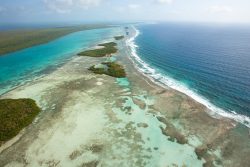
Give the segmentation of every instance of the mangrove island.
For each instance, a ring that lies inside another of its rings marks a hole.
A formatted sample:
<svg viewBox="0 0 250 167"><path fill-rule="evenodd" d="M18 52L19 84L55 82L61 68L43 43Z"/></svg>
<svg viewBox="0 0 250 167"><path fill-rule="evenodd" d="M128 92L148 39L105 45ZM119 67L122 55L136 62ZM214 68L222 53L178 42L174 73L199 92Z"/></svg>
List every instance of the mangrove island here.
<svg viewBox="0 0 250 167"><path fill-rule="evenodd" d="M78 53L79 56L83 56L96 57L102 57L116 53L119 50L115 47L118 45L114 42L110 42L108 43L100 44L97 46L101 47L101 48L89 50Z"/></svg>
<svg viewBox="0 0 250 167"><path fill-rule="evenodd" d="M116 36L114 37L116 41L117 40L121 40L125 37L123 35L121 36Z"/></svg>
<svg viewBox="0 0 250 167"><path fill-rule="evenodd" d="M40 112L40 108L37 106L35 101L31 99L1 99L0 102L0 145L12 138L16 136L20 131L31 123L38 114Z"/></svg>
<svg viewBox="0 0 250 167"><path fill-rule="evenodd" d="M118 78L122 78L126 77L126 73L124 69L120 64L113 62L103 62L103 63L96 65L90 67L89 70L92 71L97 74L104 74L114 77Z"/></svg>

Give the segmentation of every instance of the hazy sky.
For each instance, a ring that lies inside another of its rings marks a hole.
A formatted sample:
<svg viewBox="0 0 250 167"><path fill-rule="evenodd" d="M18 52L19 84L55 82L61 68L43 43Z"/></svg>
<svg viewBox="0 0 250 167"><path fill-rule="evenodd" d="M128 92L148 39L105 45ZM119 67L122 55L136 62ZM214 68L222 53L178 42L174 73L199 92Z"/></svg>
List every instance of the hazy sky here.
<svg viewBox="0 0 250 167"><path fill-rule="evenodd" d="M96 21L141 21L151 20L174 21L211 22L246 22L250 23L250 0L0 0L0 22L56 22L79 21L83 22Z"/></svg>

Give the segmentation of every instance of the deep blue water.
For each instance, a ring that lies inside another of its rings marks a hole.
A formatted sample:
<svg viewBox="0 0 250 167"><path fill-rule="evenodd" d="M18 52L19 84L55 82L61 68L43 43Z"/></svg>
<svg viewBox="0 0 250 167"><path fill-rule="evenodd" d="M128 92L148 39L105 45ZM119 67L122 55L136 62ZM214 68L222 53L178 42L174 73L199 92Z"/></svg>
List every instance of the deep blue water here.
<svg viewBox="0 0 250 167"><path fill-rule="evenodd" d="M238 113L250 116L250 27L244 26L235 26L231 25L219 26L197 25L187 24L172 24L160 24L142 25L137 27L141 33L136 39L136 43L139 47L138 49L138 54L141 58L143 60L159 72L163 74L171 77L184 84L190 89L209 100L213 104L227 111L234 111Z"/></svg>
<svg viewBox="0 0 250 167"><path fill-rule="evenodd" d="M56 68L67 60L73 57L76 53L93 45L99 42L104 39L113 37L113 35L119 30L116 28L107 28L105 29L99 29L83 31L78 32L70 34L50 42L45 44L39 45L19 51L8 54L0 57L0 95L10 90L16 86L22 83L32 79Z"/></svg>

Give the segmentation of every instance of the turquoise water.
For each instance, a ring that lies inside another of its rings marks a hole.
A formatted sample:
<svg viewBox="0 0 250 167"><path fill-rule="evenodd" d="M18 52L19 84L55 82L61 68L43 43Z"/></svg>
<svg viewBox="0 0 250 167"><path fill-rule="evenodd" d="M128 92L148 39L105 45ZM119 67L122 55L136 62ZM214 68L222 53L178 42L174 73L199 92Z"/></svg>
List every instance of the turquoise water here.
<svg viewBox="0 0 250 167"><path fill-rule="evenodd" d="M118 84L118 85L126 87L129 87L130 84L127 78L117 78L116 80Z"/></svg>
<svg viewBox="0 0 250 167"><path fill-rule="evenodd" d="M0 95L12 89L16 86L50 71L62 64L69 59L76 55L75 54L103 40L111 38L117 33L119 33L119 28L106 28L104 29L97 29L78 32L70 34L48 43L36 46L2 56L0 58Z"/></svg>

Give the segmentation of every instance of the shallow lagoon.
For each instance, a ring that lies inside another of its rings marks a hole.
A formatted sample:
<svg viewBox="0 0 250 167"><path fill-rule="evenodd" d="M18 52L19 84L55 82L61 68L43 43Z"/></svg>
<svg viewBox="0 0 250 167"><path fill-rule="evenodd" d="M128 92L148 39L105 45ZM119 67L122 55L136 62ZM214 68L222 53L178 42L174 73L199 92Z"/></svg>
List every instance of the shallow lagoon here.
<svg viewBox="0 0 250 167"><path fill-rule="evenodd" d="M1 86L0 95L11 89L19 84L32 79L57 68L58 65L62 64L80 51L96 45L100 40L100 35L105 39L112 39L113 35L119 33L121 29L113 28L107 28L103 29L99 29L82 31L73 33L60 38L45 44L40 45L29 48L2 56L0 58L0 88Z"/></svg>

